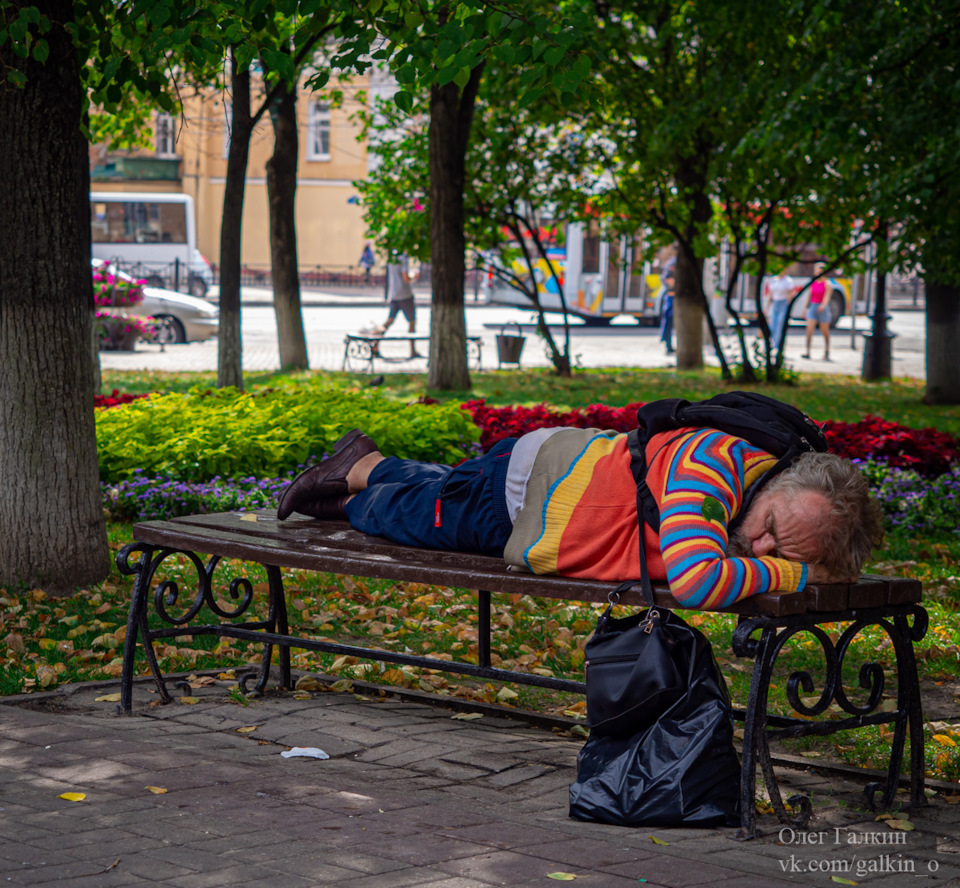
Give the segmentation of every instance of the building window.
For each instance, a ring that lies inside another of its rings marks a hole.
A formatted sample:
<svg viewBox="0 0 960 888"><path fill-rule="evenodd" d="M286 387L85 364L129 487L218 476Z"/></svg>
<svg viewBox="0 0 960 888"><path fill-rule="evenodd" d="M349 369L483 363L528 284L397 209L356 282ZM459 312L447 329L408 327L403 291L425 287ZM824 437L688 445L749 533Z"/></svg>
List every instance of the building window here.
<svg viewBox="0 0 960 888"><path fill-rule="evenodd" d="M330 161L331 135L331 113L329 103L311 102L309 106L308 118L307 151L307 160L314 161Z"/></svg>
<svg viewBox="0 0 960 888"><path fill-rule="evenodd" d="M155 138L156 154L162 157L176 157L176 122L170 114L160 113L156 115L155 128Z"/></svg>

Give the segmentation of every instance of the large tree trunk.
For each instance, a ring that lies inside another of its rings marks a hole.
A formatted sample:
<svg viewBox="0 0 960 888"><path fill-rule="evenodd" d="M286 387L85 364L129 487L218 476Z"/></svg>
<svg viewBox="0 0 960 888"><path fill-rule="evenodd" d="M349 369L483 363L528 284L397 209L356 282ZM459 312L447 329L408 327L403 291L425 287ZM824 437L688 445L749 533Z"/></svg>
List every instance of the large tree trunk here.
<svg viewBox="0 0 960 888"><path fill-rule="evenodd" d="M277 322L280 363L282 369L308 369L308 359L302 315L298 265L295 212L295 199L297 183L298 149L295 92L288 88L281 90L271 106L271 115L275 137L274 153L266 166L266 178L269 204L271 260L274 301Z"/></svg>
<svg viewBox="0 0 960 888"><path fill-rule="evenodd" d="M925 402L935 404L960 404L960 355L957 345L960 340L960 286L942 284L928 278L925 282L926 296L926 377Z"/></svg>
<svg viewBox="0 0 960 888"><path fill-rule="evenodd" d="M706 178L702 169L709 155L704 145L697 155L678 159L677 181L680 191L688 196L690 214L678 252L676 266L676 286L674 304L674 318L677 335L677 369L703 369L703 323L705 306L703 292L703 259L697 259L693 252L693 244L705 230L712 216L712 209L706 189Z"/></svg>
<svg viewBox="0 0 960 888"><path fill-rule="evenodd" d="M682 247L678 252L675 271L676 283L674 306L674 319L677 335L677 369L691 369L698 370L703 368L703 320L704 316L702 290L702 260L697 260Z"/></svg>
<svg viewBox="0 0 960 888"><path fill-rule="evenodd" d="M463 195L465 178L465 159L476 96L482 72L482 65L474 69L462 94L454 83L431 87L429 137L429 159L431 206L432 313L428 387L443 390L468 390L471 385L467 363L464 301L465 247Z"/></svg>
<svg viewBox="0 0 960 888"><path fill-rule="evenodd" d="M220 293L219 302L220 316L218 342L218 387L233 386L243 388L240 290L241 266L242 219L249 146L252 130L250 106L250 69L239 70L236 60L231 56L231 75L232 97L231 129L224 192L220 248Z"/></svg>
<svg viewBox="0 0 960 888"><path fill-rule="evenodd" d="M108 549L99 486L93 402L93 370L90 345L93 308L90 257L89 169L86 143L80 131L82 104L78 59L64 25L75 18L70 0L50 0L44 9L54 26L45 36L51 50L46 65L16 57L8 42L0 46L0 67L24 72L28 83L22 90L5 83L0 89L0 390L0 587L24 583L60 595L104 578L108 572ZM13 8L30 5L30 0L15 0Z"/></svg>

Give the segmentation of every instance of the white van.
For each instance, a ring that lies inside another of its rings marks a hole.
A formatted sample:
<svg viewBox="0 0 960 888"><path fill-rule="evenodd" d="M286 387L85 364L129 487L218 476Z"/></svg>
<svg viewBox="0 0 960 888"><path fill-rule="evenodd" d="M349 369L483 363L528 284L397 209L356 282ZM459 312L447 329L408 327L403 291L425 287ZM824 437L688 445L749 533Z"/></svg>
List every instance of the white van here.
<svg viewBox="0 0 960 888"><path fill-rule="evenodd" d="M209 263L196 247L196 228L193 199L186 194L134 192L92 192L90 196L93 258L109 261L132 276L145 279L149 285L183 291L202 298L213 283L213 274Z"/></svg>

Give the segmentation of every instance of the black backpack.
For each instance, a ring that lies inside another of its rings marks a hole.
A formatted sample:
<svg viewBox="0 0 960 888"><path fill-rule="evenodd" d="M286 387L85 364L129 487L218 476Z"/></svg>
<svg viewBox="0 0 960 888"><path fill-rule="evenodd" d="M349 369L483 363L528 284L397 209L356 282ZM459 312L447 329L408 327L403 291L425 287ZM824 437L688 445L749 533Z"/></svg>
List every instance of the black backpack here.
<svg viewBox="0 0 960 888"><path fill-rule="evenodd" d="M797 408L761 394L739 391L718 394L704 401L692 402L682 399L662 399L645 404L637 412L639 428L628 433L628 445L632 456L631 469L636 480L638 517L655 531L659 531L660 519L658 504L646 484L646 446L651 437L662 432L687 428L713 428L738 437L778 458L778 462L751 486L737 517L731 525L731 530L742 519L753 499L766 483L789 465L803 452L827 452L828 444L820 428L812 419Z"/></svg>

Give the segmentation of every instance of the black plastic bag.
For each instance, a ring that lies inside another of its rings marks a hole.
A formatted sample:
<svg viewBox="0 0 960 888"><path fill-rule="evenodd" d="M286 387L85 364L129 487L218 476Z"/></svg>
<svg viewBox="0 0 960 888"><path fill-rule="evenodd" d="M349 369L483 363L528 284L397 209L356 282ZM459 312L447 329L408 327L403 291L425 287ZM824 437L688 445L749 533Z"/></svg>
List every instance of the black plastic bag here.
<svg viewBox="0 0 960 888"><path fill-rule="evenodd" d="M646 612L620 620L612 619L609 607L598 621L597 631L587 646L587 704L591 735L578 756L577 776L570 792L570 815L575 819L631 826L697 826L736 825L739 821L740 764L733 742L731 707L726 685L706 637L668 610L652 607Z"/></svg>

